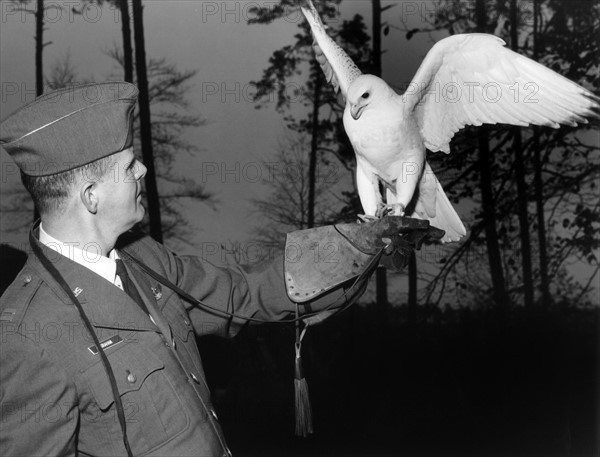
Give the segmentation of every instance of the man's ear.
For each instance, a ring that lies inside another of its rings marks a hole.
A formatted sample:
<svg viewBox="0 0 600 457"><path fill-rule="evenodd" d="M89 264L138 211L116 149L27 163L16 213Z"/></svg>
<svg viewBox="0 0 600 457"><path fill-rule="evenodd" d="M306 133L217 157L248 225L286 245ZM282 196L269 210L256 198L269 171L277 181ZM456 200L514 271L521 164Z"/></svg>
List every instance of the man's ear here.
<svg viewBox="0 0 600 457"><path fill-rule="evenodd" d="M81 186L80 191L80 198L82 202L88 211L93 214L96 214L98 210L99 198L98 186L96 182L89 181L85 181Z"/></svg>

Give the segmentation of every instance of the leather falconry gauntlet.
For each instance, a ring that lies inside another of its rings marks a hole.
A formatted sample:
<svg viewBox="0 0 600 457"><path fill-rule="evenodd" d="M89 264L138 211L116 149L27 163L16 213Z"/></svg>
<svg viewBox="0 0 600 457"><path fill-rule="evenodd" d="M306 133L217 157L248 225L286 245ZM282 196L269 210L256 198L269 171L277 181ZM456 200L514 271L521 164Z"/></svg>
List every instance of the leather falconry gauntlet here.
<svg viewBox="0 0 600 457"><path fill-rule="evenodd" d="M307 302L363 273L375 256L384 250L380 263L387 268L399 270L406 266L412 251L420 249L423 242L435 242L443 237L445 232L430 225L429 221L402 216L387 216L373 222L355 223L346 223L296 231L287 234L285 254L285 274L287 293L291 300L297 303Z"/></svg>

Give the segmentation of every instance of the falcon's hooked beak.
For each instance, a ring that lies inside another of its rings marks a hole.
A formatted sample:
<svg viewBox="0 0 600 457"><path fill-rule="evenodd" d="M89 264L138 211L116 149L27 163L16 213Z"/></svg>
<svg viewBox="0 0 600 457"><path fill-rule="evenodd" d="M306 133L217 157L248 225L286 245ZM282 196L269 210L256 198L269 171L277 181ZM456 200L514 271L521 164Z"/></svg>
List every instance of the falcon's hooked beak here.
<svg viewBox="0 0 600 457"><path fill-rule="evenodd" d="M364 109L368 105L364 104L361 104L359 101L359 103L351 105L350 110L351 115L354 120L358 120L361 116Z"/></svg>

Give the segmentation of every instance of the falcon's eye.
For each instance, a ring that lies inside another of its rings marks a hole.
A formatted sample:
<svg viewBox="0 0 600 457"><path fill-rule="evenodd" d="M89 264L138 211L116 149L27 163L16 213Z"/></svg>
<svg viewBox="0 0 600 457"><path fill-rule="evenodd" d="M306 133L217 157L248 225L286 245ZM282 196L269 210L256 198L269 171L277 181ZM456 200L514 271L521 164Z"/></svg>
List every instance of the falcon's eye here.
<svg viewBox="0 0 600 457"><path fill-rule="evenodd" d="M368 99L370 95L369 92L364 92L366 93L363 93L361 97L364 99Z"/></svg>

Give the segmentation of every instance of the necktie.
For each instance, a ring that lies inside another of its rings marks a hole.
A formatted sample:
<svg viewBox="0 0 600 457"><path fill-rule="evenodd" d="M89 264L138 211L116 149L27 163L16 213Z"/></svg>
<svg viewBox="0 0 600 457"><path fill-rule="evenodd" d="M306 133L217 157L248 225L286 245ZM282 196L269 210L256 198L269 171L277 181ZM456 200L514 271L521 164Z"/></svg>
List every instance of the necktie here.
<svg viewBox="0 0 600 457"><path fill-rule="evenodd" d="M130 279L123 262L121 259L116 259L116 273L121 280L123 289L141 308L147 315L149 315L152 321L158 328L167 341L170 341L175 349L175 343L169 326L167 322L163 317L161 313L157 308L153 306L153 313L150 312L140 295L135 285Z"/></svg>
<svg viewBox="0 0 600 457"><path fill-rule="evenodd" d="M151 315L147 308L137 289L134 284L129 277L126 270L123 261L120 259L116 259L116 275L118 275L121 280L124 292L130 296L140 307L146 314Z"/></svg>

